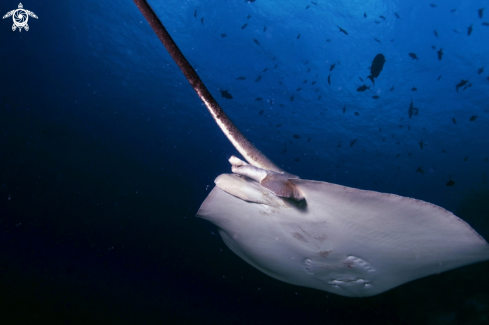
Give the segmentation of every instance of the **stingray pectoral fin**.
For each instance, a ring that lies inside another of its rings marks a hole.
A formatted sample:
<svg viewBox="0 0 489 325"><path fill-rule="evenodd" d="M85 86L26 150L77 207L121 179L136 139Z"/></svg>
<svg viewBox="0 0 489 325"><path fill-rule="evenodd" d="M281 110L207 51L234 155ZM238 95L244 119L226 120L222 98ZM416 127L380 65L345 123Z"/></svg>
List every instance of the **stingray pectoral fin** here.
<svg viewBox="0 0 489 325"><path fill-rule="evenodd" d="M295 179L288 179L301 190L307 202L307 209L302 209L287 204L275 206L264 204L251 203L221 189L219 184L213 189L200 208L197 215L217 225L221 236L228 247L244 260L267 275L288 283L322 290L345 296L358 297L375 295L410 281L465 265L489 259L489 244L465 222L443 208L421 201L395 195L361 190L323 182ZM246 187L250 183L242 183ZM239 183L232 185L237 188Z"/></svg>

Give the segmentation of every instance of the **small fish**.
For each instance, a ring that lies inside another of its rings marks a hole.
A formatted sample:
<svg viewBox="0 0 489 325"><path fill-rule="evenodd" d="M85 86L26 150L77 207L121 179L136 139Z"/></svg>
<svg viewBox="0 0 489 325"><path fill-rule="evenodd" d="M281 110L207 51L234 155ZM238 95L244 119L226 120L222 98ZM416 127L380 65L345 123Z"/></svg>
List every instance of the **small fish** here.
<svg viewBox="0 0 489 325"><path fill-rule="evenodd" d="M300 32L297 37L297 39L300 39Z"/></svg>
<svg viewBox="0 0 489 325"><path fill-rule="evenodd" d="M307 71L308 74L311 70L310 66Z"/></svg>
<svg viewBox="0 0 489 325"><path fill-rule="evenodd" d="M304 79L303 84L305 84L309 81L305 80Z"/></svg>
<svg viewBox="0 0 489 325"><path fill-rule="evenodd" d="M381 41L376 38L374 38L375 41L381 44Z"/></svg>
<svg viewBox="0 0 489 325"><path fill-rule="evenodd" d="M434 34L436 37L436 38L440 37L438 35L438 33L435 29L434 32L433 30Z"/></svg>
<svg viewBox="0 0 489 325"><path fill-rule="evenodd" d="M441 78L443 76L441 75L440 75L437 79L438 82Z"/></svg>
<svg viewBox="0 0 489 325"><path fill-rule="evenodd" d="M308 138L307 142L310 142L312 138Z"/></svg>
<svg viewBox="0 0 489 325"><path fill-rule="evenodd" d="M263 99L264 98L258 97L254 100L257 101L262 101Z"/></svg>
<svg viewBox="0 0 489 325"><path fill-rule="evenodd" d="M276 127L277 128L282 126L282 124L277 124Z"/></svg>
<svg viewBox="0 0 489 325"><path fill-rule="evenodd" d="M343 29L337 25L338 29L339 27L340 32L345 33L343 34L348 35L348 32L347 32Z"/></svg>
<svg viewBox="0 0 489 325"><path fill-rule="evenodd" d="M267 27L265 25L263 31L264 33L267 29Z"/></svg>
<svg viewBox="0 0 489 325"><path fill-rule="evenodd" d="M255 80L255 82L259 82L260 81L262 77L260 76L258 76Z"/></svg>
<svg viewBox="0 0 489 325"><path fill-rule="evenodd" d="M432 4L429 5L434 8L438 6L437 5L432 3Z"/></svg>
<svg viewBox="0 0 489 325"><path fill-rule="evenodd" d="M373 21L377 24L380 24L380 22L378 21Z"/></svg>
<svg viewBox="0 0 489 325"><path fill-rule="evenodd" d="M437 51L439 61L440 60L441 61L442 60L443 52L442 53L443 49L441 47L439 51Z"/></svg>
<svg viewBox="0 0 489 325"><path fill-rule="evenodd" d="M455 125L457 123L455 118L452 118L452 121Z"/></svg>
<svg viewBox="0 0 489 325"><path fill-rule="evenodd" d="M463 80L462 78L461 82L460 82L456 85L456 89L458 93L458 89L461 87L462 87L467 84L468 80Z"/></svg>
<svg viewBox="0 0 489 325"><path fill-rule="evenodd" d="M330 42L332 40L330 39L326 39L326 42Z"/></svg>
<svg viewBox="0 0 489 325"><path fill-rule="evenodd" d="M415 53L409 53L409 56L414 60L419 60L419 59Z"/></svg>
<svg viewBox="0 0 489 325"><path fill-rule="evenodd" d="M483 73L484 69L484 67L482 67L478 69L478 73L479 75Z"/></svg>
<svg viewBox="0 0 489 325"><path fill-rule="evenodd" d="M311 8L310 7L310 5L308 5L304 8L307 9Z"/></svg>
<svg viewBox="0 0 489 325"><path fill-rule="evenodd" d="M249 15L248 14L247 19L250 19L251 17L251 15Z"/></svg>
<svg viewBox="0 0 489 325"><path fill-rule="evenodd" d="M417 91L417 89L418 88L414 87L410 90L413 91Z"/></svg>
<svg viewBox="0 0 489 325"><path fill-rule="evenodd" d="M394 89L394 86L392 86L390 90L391 91L395 90Z"/></svg>
<svg viewBox="0 0 489 325"><path fill-rule="evenodd" d="M478 116L476 115L474 115L470 117L469 121L475 121L476 120Z"/></svg>
<svg viewBox="0 0 489 325"><path fill-rule="evenodd" d="M236 79L237 80L245 80L246 78L242 76L241 76Z"/></svg>
<svg viewBox="0 0 489 325"><path fill-rule="evenodd" d="M315 2L311 1L312 4L317 5L318 5L317 2Z"/></svg>
<svg viewBox="0 0 489 325"><path fill-rule="evenodd" d="M296 139L300 139L300 135L295 134L292 136Z"/></svg>
<svg viewBox="0 0 489 325"><path fill-rule="evenodd" d="M301 89L301 87L299 87L295 90L298 91L302 90Z"/></svg>
<svg viewBox="0 0 489 325"><path fill-rule="evenodd" d="M343 114L345 114L346 110L346 105L341 109L343 110Z"/></svg>
<svg viewBox="0 0 489 325"><path fill-rule="evenodd" d="M365 11L364 13L364 17L367 18L367 15Z"/></svg>
<svg viewBox="0 0 489 325"><path fill-rule="evenodd" d="M222 39L223 38L227 36L227 34L223 34L225 33L221 34Z"/></svg>
<svg viewBox="0 0 489 325"><path fill-rule="evenodd" d="M357 88L356 90L359 92L363 92L371 87L369 85L368 88L365 84L362 86Z"/></svg>
<svg viewBox="0 0 489 325"><path fill-rule="evenodd" d="M400 17L398 13L394 12L394 13L396 17L396 18L400 19Z"/></svg>
<svg viewBox="0 0 489 325"><path fill-rule="evenodd" d="M259 113L259 115L262 115L264 112L264 110L261 110Z"/></svg>
<svg viewBox="0 0 489 325"><path fill-rule="evenodd" d="M434 45L431 46L432 49L436 49L436 46Z"/></svg>
<svg viewBox="0 0 489 325"><path fill-rule="evenodd" d="M253 38L253 42L254 42L258 45L260 45L259 41L257 39Z"/></svg>
<svg viewBox="0 0 489 325"><path fill-rule="evenodd" d="M314 81L310 84L312 85L316 84L316 81Z"/></svg>
<svg viewBox="0 0 489 325"><path fill-rule="evenodd" d="M319 95L317 100L319 101L320 100L322 96L320 95Z"/></svg>
<svg viewBox="0 0 489 325"><path fill-rule="evenodd" d="M354 112L355 115L358 116L361 114L358 112Z"/></svg>
<svg viewBox="0 0 489 325"><path fill-rule="evenodd" d="M364 81L363 78L359 77L359 79L363 82Z"/></svg>
<svg viewBox="0 0 489 325"><path fill-rule="evenodd" d="M468 36L470 36L473 30L473 28L471 24L468 28Z"/></svg>
<svg viewBox="0 0 489 325"><path fill-rule="evenodd" d="M421 149L423 149L423 141L420 141L419 144Z"/></svg>
<svg viewBox="0 0 489 325"><path fill-rule="evenodd" d="M330 67L329 71L331 71L335 68L336 64L335 62L334 64L330 65Z"/></svg>
<svg viewBox="0 0 489 325"><path fill-rule="evenodd" d="M454 186L455 182L451 179L449 179L449 180L446 184L446 186Z"/></svg>
<svg viewBox="0 0 489 325"><path fill-rule="evenodd" d="M424 174L423 167L422 165L421 167L419 167L417 168L416 173L417 173L420 172L418 173Z"/></svg>
<svg viewBox="0 0 489 325"><path fill-rule="evenodd" d="M194 12L194 17L197 17L197 8Z"/></svg>
<svg viewBox="0 0 489 325"><path fill-rule="evenodd" d="M379 97L378 95L374 95L373 97L372 95L372 98L377 100Z"/></svg>
<svg viewBox="0 0 489 325"><path fill-rule="evenodd" d="M242 25L241 30L245 29L248 25L247 23L246 23Z"/></svg>
<svg viewBox="0 0 489 325"><path fill-rule="evenodd" d="M291 103L294 99L294 96L292 95L290 98Z"/></svg>
<svg viewBox="0 0 489 325"><path fill-rule="evenodd" d="M331 75L332 74L328 75L328 84L331 85L331 77L330 79Z"/></svg>
<svg viewBox="0 0 489 325"><path fill-rule="evenodd" d="M483 22L482 25L485 26L489 26L489 22Z"/></svg>
<svg viewBox="0 0 489 325"><path fill-rule="evenodd" d="M454 32L458 34L460 32L458 30L454 29L453 28L453 32Z"/></svg>
<svg viewBox="0 0 489 325"><path fill-rule="evenodd" d="M382 16L378 16L382 19L385 20L387 19L385 17L381 15Z"/></svg>
<svg viewBox="0 0 489 325"><path fill-rule="evenodd" d="M468 160L468 156L467 155L464 159L464 162Z"/></svg>
<svg viewBox="0 0 489 325"><path fill-rule="evenodd" d="M483 18L483 14L484 8L480 8L482 9L478 9L478 14L481 19Z"/></svg>
<svg viewBox="0 0 489 325"><path fill-rule="evenodd" d="M265 69L261 71L264 72L268 71L268 68L265 68Z"/></svg>
<svg viewBox="0 0 489 325"><path fill-rule="evenodd" d="M201 21L200 19L202 26L204 23L204 18L202 16Z"/></svg>
<svg viewBox="0 0 489 325"><path fill-rule="evenodd" d="M219 90L221 94L222 97L228 99L233 99L233 96L230 94L229 94L228 90Z"/></svg>
<svg viewBox="0 0 489 325"><path fill-rule="evenodd" d="M371 74L366 78L369 78L373 83L374 85L374 78L377 78L382 70L385 62L386 62L385 57L383 54L377 54L372 62L372 64L370 68L370 72Z"/></svg>
<svg viewBox="0 0 489 325"><path fill-rule="evenodd" d="M351 141L350 146L351 147L356 143L358 139L355 139Z"/></svg>
<svg viewBox="0 0 489 325"><path fill-rule="evenodd" d="M274 69L277 69L278 65L279 64L275 64Z"/></svg>

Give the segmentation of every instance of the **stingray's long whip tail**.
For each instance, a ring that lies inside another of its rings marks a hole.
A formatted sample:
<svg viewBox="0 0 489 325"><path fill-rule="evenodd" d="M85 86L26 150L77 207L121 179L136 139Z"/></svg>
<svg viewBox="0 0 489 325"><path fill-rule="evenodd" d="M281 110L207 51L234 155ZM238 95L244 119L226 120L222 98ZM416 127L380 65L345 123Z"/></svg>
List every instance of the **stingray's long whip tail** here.
<svg viewBox="0 0 489 325"><path fill-rule="evenodd" d="M210 112L216 122L226 136L245 159L252 165L261 168L278 172L284 172L271 161L246 138L238 129L225 113L213 97L205 86L202 81L173 40L157 16L149 5L146 0L133 0L151 27L181 70L196 92Z"/></svg>

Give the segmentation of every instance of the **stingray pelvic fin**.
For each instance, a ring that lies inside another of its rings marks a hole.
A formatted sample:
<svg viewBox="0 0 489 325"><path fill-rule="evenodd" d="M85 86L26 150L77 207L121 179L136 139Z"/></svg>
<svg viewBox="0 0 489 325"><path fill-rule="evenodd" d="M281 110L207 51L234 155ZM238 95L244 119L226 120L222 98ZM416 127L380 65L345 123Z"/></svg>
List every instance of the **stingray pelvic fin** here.
<svg viewBox="0 0 489 325"><path fill-rule="evenodd" d="M294 175L283 172L281 173L256 167L247 163L232 155L229 161L232 166L232 172L239 175L245 176L258 182L263 187L269 190L278 197L289 198L300 202L304 197L301 191L296 185L289 181L289 179L299 179L299 177Z"/></svg>

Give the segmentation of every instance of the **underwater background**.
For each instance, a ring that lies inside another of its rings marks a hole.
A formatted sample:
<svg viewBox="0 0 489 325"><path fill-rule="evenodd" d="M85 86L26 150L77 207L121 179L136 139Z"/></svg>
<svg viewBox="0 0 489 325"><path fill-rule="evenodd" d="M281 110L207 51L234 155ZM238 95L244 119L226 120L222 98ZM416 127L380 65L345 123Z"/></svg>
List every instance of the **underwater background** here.
<svg viewBox="0 0 489 325"><path fill-rule="evenodd" d="M28 19L29 30L12 31L12 17L0 20L0 324L443 324L489 324L489 262L483 262L417 280L374 297L358 299L286 284L259 272L230 251L222 241L215 226L194 216L220 174L230 172L229 156L237 154L132 1L26 1L21 4L39 17ZM489 240L489 4L485 1L390 1L154 0L148 1L205 84L236 125L266 155L284 169L300 177L410 197L437 204L467 221L479 234ZM382 53L386 61L374 84L368 78L375 55ZM19 6L18 0L1 0L0 17Z"/></svg>

